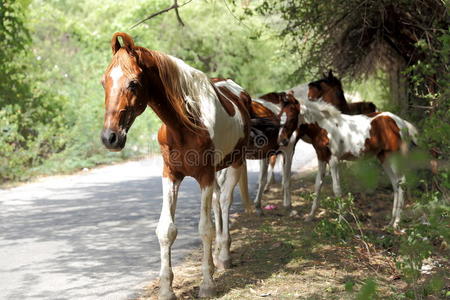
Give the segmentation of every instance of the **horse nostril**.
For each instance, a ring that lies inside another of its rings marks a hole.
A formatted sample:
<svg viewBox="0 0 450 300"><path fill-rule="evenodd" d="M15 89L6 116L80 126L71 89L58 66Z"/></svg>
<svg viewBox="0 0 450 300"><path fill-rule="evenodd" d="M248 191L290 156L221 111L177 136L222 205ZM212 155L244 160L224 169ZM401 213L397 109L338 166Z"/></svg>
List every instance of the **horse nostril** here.
<svg viewBox="0 0 450 300"><path fill-rule="evenodd" d="M117 137L116 133L112 132L111 132L108 138L108 141L110 145L114 145L117 141Z"/></svg>

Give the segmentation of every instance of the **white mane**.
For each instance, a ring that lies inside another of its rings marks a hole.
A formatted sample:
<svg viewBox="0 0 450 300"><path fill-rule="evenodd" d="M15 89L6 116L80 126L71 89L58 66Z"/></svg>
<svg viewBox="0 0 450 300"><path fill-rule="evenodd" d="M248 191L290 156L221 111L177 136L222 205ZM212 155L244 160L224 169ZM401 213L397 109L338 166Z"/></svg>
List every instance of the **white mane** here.
<svg viewBox="0 0 450 300"><path fill-rule="evenodd" d="M208 77L201 71L194 68L187 64L181 59L168 55L169 58L177 65L179 73L182 92L185 103L186 109L191 115L196 116L205 121L202 117L202 110L204 110L203 106L201 102L206 98L211 99L216 99L217 97ZM208 124L204 124L208 127Z"/></svg>
<svg viewBox="0 0 450 300"><path fill-rule="evenodd" d="M302 98L298 99L301 106L300 110L300 114L304 119L306 123L314 123L319 122L324 119L329 119L327 120L336 119L340 119L342 114L336 107L319 99L320 100L314 101L305 100Z"/></svg>
<svg viewBox="0 0 450 300"><path fill-rule="evenodd" d="M307 99L308 89L308 83L303 83L305 84L301 84L289 89L285 90L286 93L293 91L294 93L294 97L297 99Z"/></svg>

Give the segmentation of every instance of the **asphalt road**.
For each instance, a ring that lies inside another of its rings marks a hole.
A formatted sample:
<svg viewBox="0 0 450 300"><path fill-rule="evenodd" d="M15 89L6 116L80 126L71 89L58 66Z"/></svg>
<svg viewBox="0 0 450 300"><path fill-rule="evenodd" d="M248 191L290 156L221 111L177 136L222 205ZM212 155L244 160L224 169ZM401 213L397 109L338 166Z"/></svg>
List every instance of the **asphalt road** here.
<svg viewBox="0 0 450 300"><path fill-rule="evenodd" d="M147 282L159 274L159 244L154 231L158 222L162 199L161 176L162 162L160 156L150 159L99 168L69 176L50 177L15 188L0 190L0 299L128 299L138 295ZM191 250L200 244L197 230L200 202L200 189L192 178L185 178L180 189L176 217L178 236L174 244L172 258L175 265ZM313 166L316 160L311 147L299 143L294 160L293 171ZM257 162L249 162L249 182L252 199L255 192L259 166ZM239 194L235 193L233 210L241 211Z"/></svg>

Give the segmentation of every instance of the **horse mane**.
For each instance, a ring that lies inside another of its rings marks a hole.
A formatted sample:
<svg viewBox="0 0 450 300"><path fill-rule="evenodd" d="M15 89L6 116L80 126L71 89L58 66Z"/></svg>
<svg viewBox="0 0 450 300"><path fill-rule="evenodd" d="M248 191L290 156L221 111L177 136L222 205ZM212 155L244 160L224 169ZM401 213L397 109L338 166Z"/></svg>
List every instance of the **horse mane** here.
<svg viewBox="0 0 450 300"><path fill-rule="evenodd" d="M341 117L342 113L335 106L324 101L320 99L316 101L312 101L300 99L299 101L301 106L300 110L300 114L305 118L306 123L310 123L312 124L318 122L323 119L336 119Z"/></svg>
<svg viewBox="0 0 450 300"><path fill-rule="evenodd" d="M136 63L147 67L156 66L166 95L169 103L173 108L177 114L181 122L189 128L194 129L205 129L198 124L201 118L199 99L206 96L217 97L213 88L207 76L202 72L188 65L180 59L173 57L157 51L134 45L132 38L124 33L117 33L113 36L112 45L114 54L110 68L120 64L125 75L129 77L133 74L133 64ZM119 35L123 40L124 46L115 51L117 48Z"/></svg>

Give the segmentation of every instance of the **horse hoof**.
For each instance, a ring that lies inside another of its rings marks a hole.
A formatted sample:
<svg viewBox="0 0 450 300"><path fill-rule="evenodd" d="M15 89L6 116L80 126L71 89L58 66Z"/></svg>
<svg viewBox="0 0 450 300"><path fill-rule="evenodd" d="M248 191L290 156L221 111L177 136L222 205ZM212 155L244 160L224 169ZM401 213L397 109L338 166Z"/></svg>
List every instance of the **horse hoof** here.
<svg viewBox="0 0 450 300"><path fill-rule="evenodd" d="M221 271L232 268L231 267L231 259L223 260L218 259L215 261L215 265L218 270Z"/></svg>
<svg viewBox="0 0 450 300"><path fill-rule="evenodd" d="M199 293L199 297L201 298L205 298L212 297L216 296L216 289L214 285L210 286L206 286L202 285L200 287Z"/></svg>
<svg viewBox="0 0 450 300"><path fill-rule="evenodd" d="M286 205L283 205L284 209L289 210L293 209L292 208L292 205L290 204Z"/></svg>
<svg viewBox="0 0 450 300"><path fill-rule="evenodd" d="M250 215L253 213L253 208L251 207L247 207L249 208L245 208L244 213Z"/></svg>
<svg viewBox="0 0 450 300"><path fill-rule="evenodd" d="M298 212L296 210L292 210L289 214L289 217L298 217Z"/></svg>
<svg viewBox="0 0 450 300"><path fill-rule="evenodd" d="M311 222L313 218L313 216L309 215L307 215L304 219L305 222Z"/></svg>
<svg viewBox="0 0 450 300"><path fill-rule="evenodd" d="M170 292L161 293L160 291L158 298L158 300L176 300L177 298L173 292L174 291L168 291Z"/></svg>

